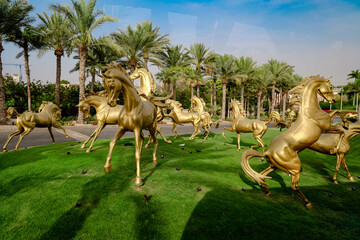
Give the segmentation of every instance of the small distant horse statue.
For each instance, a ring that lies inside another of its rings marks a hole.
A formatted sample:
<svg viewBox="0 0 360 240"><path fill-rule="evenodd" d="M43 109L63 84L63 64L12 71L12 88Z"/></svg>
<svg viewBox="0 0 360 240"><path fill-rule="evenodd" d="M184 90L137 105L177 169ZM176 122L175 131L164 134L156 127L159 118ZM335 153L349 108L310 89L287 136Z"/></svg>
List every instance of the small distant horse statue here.
<svg viewBox="0 0 360 240"><path fill-rule="evenodd" d="M222 134L223 138L226 139L225 134L225 130L237 133L237 143L238 147L237 148L240 152L240 133L243 132L243 133L252 132L255 139L259 144L250 147L253 148L261 147L264 153L265 146L261 138L266 132L268 128L267 124L268 124L273 120L272 115L268 121L250 120L245 117L245 113L240 104L238 100L231 100L230 103L229 108L232 109L232 119L230 128L224 126Z"/></svg>
<svg viewBox="0 0 360 240"><path fill-rule="evenodd" d="M335 149L340 140L340 134L322 134L319 139L315 143L308 147L310 149L314 151L330 155L336 155L336 166L335 173L333 177L333 182L338 185L337 176L341 164L347 173L349 180L353 182L354 178L351 175L346 164L345 156L347 155L350 150L350 145L349 141L354 137L360 134L360 123L350 123L348 130L344 130L345 134L340 144L340 148L335 152L330 152Z"/></svg>
<svg viewBox="0 0 360 240"><path fill-rule="evenodd" d="M301 103L297 115L297 119L288 130L272 139L266 151L262 153L252 149L245 150L241 158L241 165L246 175L255 180L258 184L262 186L266 194L270 194L264 179L272 178L267 175L278 168L290 174L292 178L291 188L303 199L307 208L312 208L311 204L305 196L300 190L298 184L300 178L301 162L298 153L315 143L320 137L322 132L335 133L340 133L339 142L331 152L336 152L340 149L340 145L344 137L344 128L332 125L332 120L335 114L339 114L342 118L344 123L343 127L346 128L348 124L345 118L337 111L328 114L321 109L319 105L317 95L318 93L332 104L337 98L332 91L332 85L329 79L325 79L319 76L313 76L302 80L296 88L296 94L298 94L298 99ZM254 157L265 157L270 166L259 174L250 167L249 160Z"/></svg>
<svg viewBox="0 0 360 240"><path fill-rule="evenodd" d="M194 128L194 132L190 137L189 139L193 140L195 136L199 134L201 132L199 128L201 120L201 117L199 113L193 112L184 112L181 104L177 101L170 99L166 100L166 103L169 103L172 108L173 108L168 115L170 117L173 119L177 119L177 121L172 120L173 124L173 126L172 130L175 135L175 139L176 138L178 137L177 130L177 124L188 123L192 123Z"/></svg>
<svg viewBox="0 0 360 240"><path fill-rule="evenodd" d="M94 93L86 94L84 98L80 100L78 106L80 111L83 111L85 114L85 118L90 118L90 106L94 107L96 111L96 118L98 123L96 128L87 140L82 144L81 148L85 148L87 143L93 138L93 140L86 152L91 152L93 146L100 133L105 127L108 124L113 124L118 122L118 118L119 114L123 107L122 105L118 105L111 107L107 102L106 97L106 93L100 92Z"/></svg>
<svg viewBox="0 0 360 240"><path fill-rule="evenodd" d="M140 86L137 90L140 96L145 95L145 96L141 97L142 100L146 100L146 96L149 96L156 91L156 87L155 80L151 72L148 71L144 68L136 68L134 72L129 76L131 80L136 80L134 79L140 78ZM165 136L159 126L157 127L156 136L158 132L166 143L171 144L172 142L171 140L167 140ZM158 114L157 112L158 118L158 122L162 121L164 119L164 115L160 108L157 108ZM144 146L147 148L152 141L151 137L149 135L149 138L148 143Z"/></svg>
<svg viewBox="0 0 360 240"><path fill-rule="evenodd" d="M221 121L221 120L214 122L212 122L210 114L206 111L205 112L205 107L206 105L204 100L203 99L196 96L191 97L192 107L190 110L190 112L198 113L200 115L202 123L202 127L205 131L204 135L205 135L204 139L206 140L210 132L211 125L214 124L216 125L216 128L218 128L219 124Z"/></svg>
<svg viewBox="0 0 360 240"><path fill-rule="evenodd" d="M7 112L9 117L13 114L17 115L16 123L18 130L10 134L3 148L3 152L7 152L7 146L13 137L20 134L20 137L15 147L15 151L17 151L20 144L23 138L27 135L36 127L41 127L39 128L47 127L49 131L53 143L55 143L54 136L53 136L51 127L61 128L64 132L66 139L69 139L67 135L65 129L57 122L60 120L61 112L60 108L56 105L51 102L43 102L39 108L40 112L38 113L29 112L18 114L14 108L12 109L9 108Z"/></svg>
<svg viewBox="0 0 360 240"><path fill-rule="evenodd" d="M104 87L109 91L107 96L108 104L114 101L119 96L115 93L119 88L122 92L124 97L124 105L118 117L118 125L119 127L114 137L111 141L108 156L104 168L105 172L109 172L111 169L111 163L112 153L116 143L127 131L133 131L135 138L135 156L137 169L136 172L135 185L142 185L143 183L141 177L140 162L142 150L142 146L144 138L142 132L145 129L149 131L154 142L153 159L153 164L156 165L158 164L156 153L158 141L155 135L157 127L157 107L168 107L168 105L158 101L166 100L167 97L164 98L148 96L148 100L142 101L137 91L132 80L129 77L125 70L118 64L115 63L112 65L108 65L106 71L103 75ZM120 85L120 88L115 87Z"/></svg>

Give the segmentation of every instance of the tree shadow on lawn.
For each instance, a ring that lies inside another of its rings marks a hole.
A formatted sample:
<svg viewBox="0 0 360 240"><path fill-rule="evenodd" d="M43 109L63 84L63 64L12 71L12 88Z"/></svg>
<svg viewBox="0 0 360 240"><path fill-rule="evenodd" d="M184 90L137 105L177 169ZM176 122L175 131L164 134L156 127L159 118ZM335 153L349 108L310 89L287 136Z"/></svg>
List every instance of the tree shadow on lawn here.
<svg viewBox="0 0 360 240"><path fill-rule="evenodd" d="M302 187L300 188L313 204L314 209L308 210L304 207L303 202L296 193L294 195L284 192L282 188L269 189L273 194L268 198L260 190L248 190L244 191L231 189L224 186L218 187L207 193L197 205L194 209L183 232L182 239L293 239L345 239L357 238L360 231L360 209L359 205L354 203L358 198L358 194L350 190L352 186L347 184L336 188L332 185L308 187ZM330 192L334 193L332 197L327 194Z"/></svg>

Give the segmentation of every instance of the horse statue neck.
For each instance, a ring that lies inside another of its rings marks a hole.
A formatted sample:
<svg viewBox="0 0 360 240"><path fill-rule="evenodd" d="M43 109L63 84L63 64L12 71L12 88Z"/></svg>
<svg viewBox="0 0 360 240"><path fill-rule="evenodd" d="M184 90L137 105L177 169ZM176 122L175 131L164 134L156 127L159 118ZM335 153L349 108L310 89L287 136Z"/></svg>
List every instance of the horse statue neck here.
<svg viewBox="0 0 360 240"><path fill-rule="evenodd" d="M233 115L233 119L235 119L239 117L244 117L243 113L242 113L241 109L237 103L233 102L232 103Z"/></svg>
<svg viewBox="0 0 360 240"><path fill-rule="evenodd" d="M94 107L97 112L101 106L105 106L109 105L107 103L106 97L102 96L94 95L90 95L86 97L85 98L84 100L90 105Z"/></svg>
<svg viewBox="0 0 360 240"><path fill-rule="evenodd" d="M152 83L153 81L151 73L146 70L147 69L142 68L141 69L137 69L133 74L138 74L140 78L140 88L138 89L139 93L145 94L147 96L151 95L153 89L152 88ZM132 77L130 78L134 79L136 78ZM131 76L133 76L132 74Z"/></svg>

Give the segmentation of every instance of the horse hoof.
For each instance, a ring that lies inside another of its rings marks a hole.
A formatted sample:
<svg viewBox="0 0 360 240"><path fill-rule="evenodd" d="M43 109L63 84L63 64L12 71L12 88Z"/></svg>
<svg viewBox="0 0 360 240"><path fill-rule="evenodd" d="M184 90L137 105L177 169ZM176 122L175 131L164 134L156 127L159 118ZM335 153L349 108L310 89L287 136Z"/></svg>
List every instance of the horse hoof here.
<svg viewBox="0 0 360 240"><path fill-rule="evenodd" d="M136 177L135 182L135 186L142 186L144 184L141 178L142 177Z"/></svg>
<svg viewBox="0 0 360 240"><path fill-rule="evenodd" d="M152 165L154 166L158 166L158 161L156 160L154 161L153 161Z"/></svg>
<svg viewBox="0 0 360 240"><path fill-rule="evenodd" d="M89 153L91 152L91 149L87 149L86 152Z"/></svg>
<svg viewBox="0 0 360 240"><path fill-rule="evenodd" d="M308 203L304 206L308 209L312 209L312 207L311 203Z"/></svg>
<svg viewBox="0 0 360 240"><path fill-rule="evenodd" d="M354 178L352 176L351 178L350 176L349 181L354 182L355 182Z"/></svg>
<svg viewBox="0 0 360 240"><path fill-rule="evenodd" d="M5 149L3 149L3 153L6 153L8 151Z"/></svg>
<svg viewBox="0 0 360 240"><path fill-rule="evenodd" d="M149 146L150 145L145 145L144 148L148 148Z"/></svg>
<svg viewBox="0 0 360 240"><path fill-rule="evenodd" d="M83 145L79 148L84 149L85 147L85 145Z"/></svg>
<svg viewBox="0 0 360 240"><path fill-rule="evenodd" d="M104 167L105 174L106 173L107 173L111 171L111 166L107 167Z"/></svg>
<svg viewBox="0 0 360 240"><path fill-rule="evenodd" d="M226 139L225 135L224 137L223 135L223 139Z"/></svg>
<svg viewBox="0 0 360 240"><path fill-rule="evenodd" d="M172 141L170 140L166 142L169 144L172 144Z"/></svg>
<svg viewBox="0 0 360 240"><path fill-rule="evenodd" d="M338 182L336 179L334 180L333 181L334 184L338 184Z"/></svg>

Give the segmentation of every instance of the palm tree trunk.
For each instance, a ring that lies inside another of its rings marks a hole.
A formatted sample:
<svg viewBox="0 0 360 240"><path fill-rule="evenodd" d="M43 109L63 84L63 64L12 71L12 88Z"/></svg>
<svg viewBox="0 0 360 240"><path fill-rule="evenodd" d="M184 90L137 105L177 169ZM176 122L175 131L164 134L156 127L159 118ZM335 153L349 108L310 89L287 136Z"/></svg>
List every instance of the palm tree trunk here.
<svg viewBox="0 0 360 240"><path fill-rule="evenodd" d="M222 96L222 114L221 119L224 120L225 120L226 108L226 83L223 83Z"/></svg>
<svg viewBox="0 0 360 240"><path fill-rule="evenodd" d="M199 84L197 84L197 97L201 97L200 96Z"/></svg>
<svg viewBox="0 0 360 240"><path fill-rule="evenodd" d="M91 78L92 76L91 85L90 92L94 92L95 78L96 70L94 69L95 70L91 70Z"/></svg>
<svg viewBox="0 0 360 240"><path fill-rule="evenodd" d="M211 111L211 115L213 115L213 86L214 85L210 84L210 89L211 87L210 92L210 99Z"/></svg>
<svg viewBox="0 0 360 240"><path fill-rule="evenodd" d="M144 61L144 66L147 71L148 69L148 63L149 57L147 53L144 53L143 57Z"/></svg>
<svg viewBox="0 0 360 240"><path fill-rule="evenodd" d="M275 83L274 81L272 88L271 102L270 107L269 114L274 110L275 106Z"/></svg>
<svg viewBox="0 0 360 240"><path fill-rule="evenodd" d="M241 85L241 105L244 110L244 83L242 80Z"/></svg>
<svg viewBox="0 0 360 240"><path fill-rule="evenodd" d="M233 95L233 100L236 100L237 86L237 84L234 88Z"/></svg>
<svg viewBox="0 0 360 240"><path fill-rule="evenodd" d="M6 103L5 96L4 81L2 75L3 68L2 65L2 60L1 55L4 49L2 43L2 41L0 41L0 123L1 125L6 124Z"/></svg>
<svg viewBox="0 0 360 240"><path fill-rule="evenodd" d="M173 98L176 102L176 82L173 82L172 86Z"/></svg>
<svg viewBox="0 0 360 240"><path fill-rule="evenodd" d="M28 48L28 44L26 40L23 45L24 53L25 68L27 79L27 88L28 106L28 110L31 111L31 95L30 80L30 76L29 61Z"/></svg>
<svg viewBox="0 0 360 240"><path fill-rule="evenodd" d="M55 91L55 95L56 105L60 107L60 88L61 70L61 58L62 54L57 54L57 51L55 51L56 59L56 80Z"/></svg>
<svg viewBox="0 0 360 240"><path fill-rule="evenodd" d="M281 103L283 96L283 92L281 87L280 89L279 98L280 98L278 103L279 107L279 112L280 114L280 109Z"/></svg>
<svg viewBox="0 0 360 240"><path fill-rule="evenodd" d="M131 74L135 71L136 65L136 61L135 60L131 60L130 65L130 74Z"/></svg>
<svg viewBox="0 0 360 240"><path fill-rule="evenodd" d="M282 118L285 119L286 105L288 92L286 90L283 95L284 95L282 100L283 100L282 114Z"/></svg>
<svg viewBox="0 0 360 240"><path fill-rule="evenodd" d="M214 87L214 91L213 95L214 101L213 103L216 107L217 103L216 98L217 92L216 79L214 79L214 84L213 82Z"/></svg>
<svg viewBox="0 0 360 240"><path fill-rule="evenodd" d="M85 45L81 45L79 49L79 59L80 57L79 64L79 100L85 97L85 84L86 76L85 78L86 66L87 48L87 46ZM80 124L83 124L84 122L84 115L82 111L78 111L78 121L76 121Z"/></svg>
<svg viewBox="0 0 360 240"><path fill-rule="evenodd" d="M258 92L257 93L257 120L260 120L261 106L261 99L262 91L262 87L260 87Z"/></svg>

